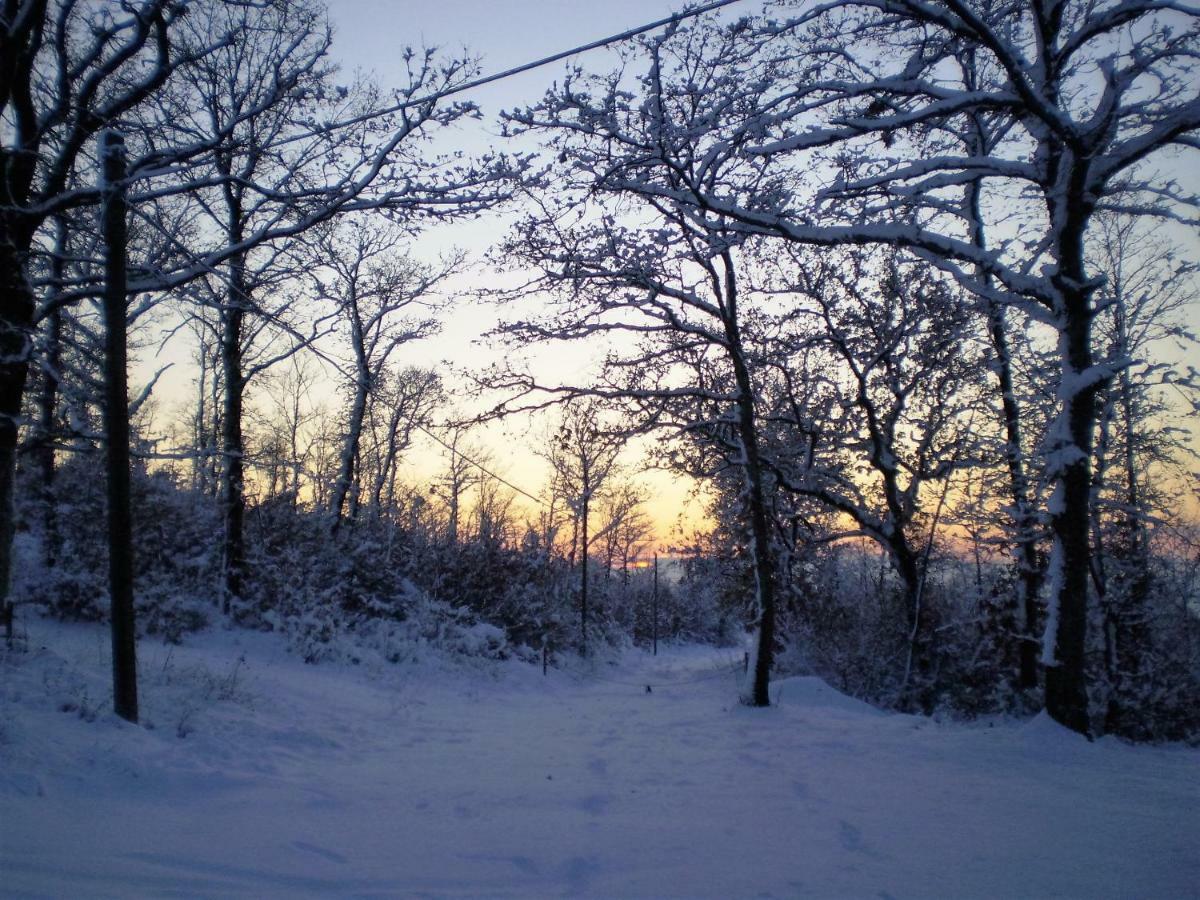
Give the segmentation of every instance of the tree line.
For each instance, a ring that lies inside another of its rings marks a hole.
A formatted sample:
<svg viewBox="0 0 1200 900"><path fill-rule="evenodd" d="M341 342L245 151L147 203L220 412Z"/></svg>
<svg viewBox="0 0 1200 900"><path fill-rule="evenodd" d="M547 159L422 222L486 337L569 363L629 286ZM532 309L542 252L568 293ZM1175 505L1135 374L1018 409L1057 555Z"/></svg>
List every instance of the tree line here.
<svg viewBox="0 0 1200 900"><path fill-rule="evenodd" d="M789 597L800 623L827 598L806 568L838 541L862 540L879 548L890 570L893 636L877 646L892 672L875 698L910 710L936 707L948 658L990 650L1002 695L1021 695L1076 732L1137 731L1137 709L1151 693L1150 657L1172 656L1159 674L1194 667L1195 600L1169 600L1181 583L1164 575L1156 602L1149 587L1161 568L1195 556L1174 515L1194 492L1188 447L1171 416L1196 410L1194 372L1162 362L1162 337L1190 342L1185 323L1195 265L1171 249L1170 235L1196 226L1196 195L1170 176L1196 148L1200 111L1191 56L1199 33L1195 14L1150 4L869 2L780 3L756 17L675 27L629 48L621 66L608 74L575 69L539 102L506 114L510 134L535 136L548 150L533 207L501 251L531 277L512 299L547 290L558 299L547 315L514 318L501 332L515 344L609 338L613 346L599 385L561 385L527 370L496 373L524 404L564 393L601 395L625 406L633 422L671 434L670 462L720 485L716 512L726 516L757 596L758 653L748 701L766 705L782 597ZM1005 574L981 597L934 596L930 575L939 531L952 523ZM947 618L974 605L981 621L946 655ZM1185 710L1196 684L1185 676L1173 708Z"/></svg>
<svg viewBox="0 0 1200 900"><path fill-rule="evenodd" d="M152 423L154 380L130 400L138 618L174 634L211 612L291 633L307 657L321 658L339 630L470 633L470 621L500 626L505 647L577 647L649 633L643 558L652 540L641 497L618 463L630 436L652 435L654 464L704 485L713 528L688 538L682 580L664 589L668 633L715 641L751 628L757 639L745 701L769 705L771 674L805 666L880 704L919 712L1045 709L1068 728L1145 738L1194 734L1200 671L1189 443L1195 384L1169 348L1186 345L1195 264L1170 236L1197 223L1195 194L1171 175L1197 147L1196 16L1158 3L779 2L752 16L698 18L625 43L612 73L573 67L538 102L503 114L503 134L525 150L476 158L434 152L431 140L479 111L439 96L474 76L470 61L404 50L407 82L391 89L342 76L328 60L333 32L319 3L143 2L111 6L46 0L6 4L0 29L3 207L0 217L0 590L74 614L97 614L95 514L102 506L85 461L113 448L100 429L115 354L101 306L106 283L100 135L119 132L126 148L118 186L128 205L124 317L134 349L164 329L194 342L195 398L168 440ZM492 340L512 350L565 341L603 345L604 365L584 384L512 363L474 376L500 399L490 416L559 409L541 442L552 476L533 513L522 514L456 412L448 373L404 364L404 347L435 332L448 280L468 269L462 254L421 262L406 251L426 226L503 208L518 218L485 265L517 274L520 286L481 292L503 315ZM445 473L429 485L404 485L399 464L419 432L434 433L447 449ZM342 388L336 413L318 416L310 391L332 371Z"/></svg>

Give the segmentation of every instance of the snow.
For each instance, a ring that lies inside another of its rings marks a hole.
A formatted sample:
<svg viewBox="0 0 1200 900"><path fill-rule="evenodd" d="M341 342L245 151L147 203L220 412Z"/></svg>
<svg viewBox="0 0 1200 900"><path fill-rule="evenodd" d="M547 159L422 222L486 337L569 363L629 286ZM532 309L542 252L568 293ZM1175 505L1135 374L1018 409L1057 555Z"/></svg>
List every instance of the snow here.
<svg viewBox="0 0 1200 900"><path fill-rule="evenodd" d="M304 665L273 635L216 630L171 649L145 640L140 649L145 727L130 726L107 712L108 641L103 627L29 622L29 652L0 655L0 881L7 896L271 896L920 897L1183 897L1200 895L1200 751L1181 747L1134 747L1107 739L1091 744L1044 718L961 725L880 712L809 676L775 683L776 706L761 711L737 704L740 654L705 648L667 648L656 659L639 652L541 675L539 666L426 660L415 665Z"/></svg>
<svg viewBox="0 0 1200 900"><path fill-rule="evenodd" d="M1061 610L1061 588L1064 578L1063 550L1061 541L1056 535L1052 543L1050 555L1047 566L1044 592L1046 611L1046 619L1042 637L1040 660L1043 666L1050 667L1058 665L1057 654L1058 633ZM1065 487L1061 482L1056 487L1048 505L1051 509L1061 503Z"/></svg>

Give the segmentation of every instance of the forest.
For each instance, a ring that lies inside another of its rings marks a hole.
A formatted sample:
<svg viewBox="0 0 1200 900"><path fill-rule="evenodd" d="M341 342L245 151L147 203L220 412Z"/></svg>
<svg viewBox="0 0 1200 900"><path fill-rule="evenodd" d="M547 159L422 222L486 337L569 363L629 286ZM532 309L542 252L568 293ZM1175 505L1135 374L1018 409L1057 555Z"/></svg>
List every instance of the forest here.
<svg viewBox="0 0 1200 900"><path fill-rule="evenodd" d="M626 647L688 642L728 647L745 666L742 704L771 707L774 680L807 674L879 709L959 720L1047 715L1073 732L1140 742L1200 741L1200 505L1196 313L1200 212L1200 18L1193 7L1159 0L853 0L714 3L612 44L607 57L571 56L544 95L503 111L478 108L470 90L484 72L472 55L397 46L407 81L385 85L332 62L336 33L320 0L4 0L0 20L0 593L7 631L6 666L21 666L23 628L47 616L111 627L115 712L139 720L139 650L219 629L277 633L305 664L408 659L417 645L552 668ZM412 363L412 349L454 320L479 318L486 361L473 369ZM667 535L637 474L648 467L695 486L705 518ZM170 403L157 391L165 344L183 350L189 393ZM496 239L482 256L428 240L484 220ZM437 474L413 480L404 465L422 441L441 455ZM491 149L458 148L462 128L482 119L494 126ZM539 458L544 483L521 483L505 466L518 453ZM488 442L496 424L529 433L528 449ZM545 362L550 354L597 361L581 371Z"/></svg>

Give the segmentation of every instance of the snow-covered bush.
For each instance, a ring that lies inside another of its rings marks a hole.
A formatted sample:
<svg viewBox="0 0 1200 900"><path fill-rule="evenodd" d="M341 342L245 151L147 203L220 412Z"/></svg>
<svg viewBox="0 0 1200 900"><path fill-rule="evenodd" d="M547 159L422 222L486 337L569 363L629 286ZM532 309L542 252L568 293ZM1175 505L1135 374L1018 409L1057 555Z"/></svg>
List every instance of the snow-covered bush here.
<svg viewBox="0 0 1200 900"><path fill-rule="evenodd" d="M184 633L204 627L217 601L213 586L217 556L212 535L218 531L211 504L184 489L171 471L134 468L132 482L135 555L135 595L138 625L146 634L159 635L169 642L178 642ZM54 535L46 534L45 520L36 515L36 506L20 521L25 533L14 591L16 601L34 604L49 614L66 619L96 621L108 617L108 582L104 480L96 477L96 456L90 453L65 456L56 473Z"/></svg>

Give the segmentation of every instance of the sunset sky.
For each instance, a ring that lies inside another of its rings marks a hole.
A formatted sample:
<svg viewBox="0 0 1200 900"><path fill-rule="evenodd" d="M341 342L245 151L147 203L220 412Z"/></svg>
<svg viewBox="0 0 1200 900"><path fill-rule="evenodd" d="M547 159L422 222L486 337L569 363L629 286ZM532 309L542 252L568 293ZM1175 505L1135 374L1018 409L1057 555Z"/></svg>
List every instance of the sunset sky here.
<svg viewBox="0 0 1200 900"><path fill-rule="evenodd" d="M680 9L680 4L659 0L614 0L607 2L516 0L497 4L480 0L448 0L436 3L380 0L332 0L330 8L335 27L334 53L346 71L362 69L385 87L403 82L404 72L399 58L405 46L435 46L449 54L465 53L478 57L482 74L496 73L668 16ZM494 274L484 263L451 286L459 295L439 337L412 348L405 360L433 366L442 360L465 367L493 357L495 351L479 343L480 335L494 319L494 311L471 300L469 291ZM455 134L465 152L474 153L503 145L497 134L497 115L504 109L533 102L563 73L569 61L562 61L473 90L463 96L481 106L482 118L462 126ZM491 449L499 473L536 495L546 479L544 464L532 451L547 423L520 418L495 426L480 438ZM660 540L668 540L679 516L695 521L700 511L688 497L693 485L674 476L651 472L640 477L651 496L649 512L657 525ZM452 245L480 258L505 230L503 214L435 230L412 249L418 256L434 254ZM432 474L443 465L441 451L429 443L412 455L407 476L414 481ZM594 357L578 346L558 354L561 378L568 379L586 369ZM602 71L616 61L611 51L596 50L574 58ZM733 5L749 13L759 8L755 2ZM637 465L637 453L630 454L629 463Z"/></svg>
<svg viewBox="0 0 1200 900"><path fill-rule="evenodd" d="M614 0L608 3L517 0L497 4L473 0L447 0L437 3L379 0L333 0L329 5L335 31L333 52L347 79L356 71L372 76L385 90L406 80L400 58L405 47L435 46L447 54L478 56L481 74L495 73L668 16L679 9L679 4L658 0ZM450 248L464 249L477 264L444 288L449 304L439 336L403 347L394 358L395 364L436 367L452 380L455 370L476 368L499 356L500 351L481 339L496 319L496 310L473 297L480 284L496 284L496 271L481 259L491 245L504 234L506 217L502 212L432 229L406 250L419 259L433 260ZM547 481L547 466L537 454L551 425L550 419L521 416L474 431L470 443L490 455L488 467L522 490L539 495ZM499 111L535 101L564 71L569 61L562 61L473 90L461 97L478 103L483 116L454 130L449 147L474 155L502 145L497 126ZM164 363L173 365L157 384L157 428L186 419L183 411L194 401L192 347L183 331L156 355L143 359L134 372L134 384L145 383ZM690 480L657 471L636 476L650 498L647 511L656 525L659 546L678 541L678 522L694 523L702 517ZM446 452L427 438L419 438L402 469L402 479L421 486L445 468ZM549 368L540 370L546 378L578 379L600 355L574 345L546 354ZM612 51L596 50L574 59L603 72L615 63ZM339 402L337 381L333 378L314 395L332 414ZM467 392L446 415L476 412L489 405ZM531 501L517 497L518 520L533 513ZM626 457L631 470L642 464L641 452L633 447ZM751 13L760 7L748 0L731 8ZM263 385L251 385L251 404Z"/></svg>
<svg viewBox="0 0 1200 900"><path fill-rule="evenodd" d="M405 47L436 46L446 53L477 56L482 74L495 73L659 19L678 10L681 4L660 0L612 0L603 4L581 0L508 0L498 3L475 0L442 0L438 3L385 0L330 0L330 11L335 28L334 55L348 77L355 70L371 75L386 89L405 81L401 55ZM439 337L404 347L396 362L438 367L445 372L482 365L497 357L499 350L480 341L497 312L471 296L480 284L494 284L497 275L481 258L505 230L505 215L501 213L433 229L408 249L419 258L432 259L452 246L467 251L478 263L446 289L452 304ZM462 96L479 104L483 116L455 129L450 145L471 154L505 146L498 136L497 118L501 110L536 101L556 79L560 79L568 62L559 62L473 90ZM477 441L489 448L495 470L516 485L537 495L546 481L545 467L535 451L548 422L514 418L480 432ZM688 499L692 486L686 479L650 472L642 478L652 498L650 511L664 542L681 515L690 522L699 518L699 507ZM597 354L577 345L548 355L552 367L542 374L568 381L585 373ZM428 439L411 452L404 477L417 485L435 475L444 465L444 452ZM190 402L189 369L185 362L160 383L159 393L171 406ZM599 50L574 58L590 68L603 72L615 63L613 51ZM745 0L722 11L729 17L760 11L758 0ZM170 352L182 362L192 351L177 341ZM1195 233L1179 233L1180 240L1195 247L1199 239ZM482 404L468 396L461 411L472 412ZM332 409L336 401L332 381L326 401Z"/></svg>

